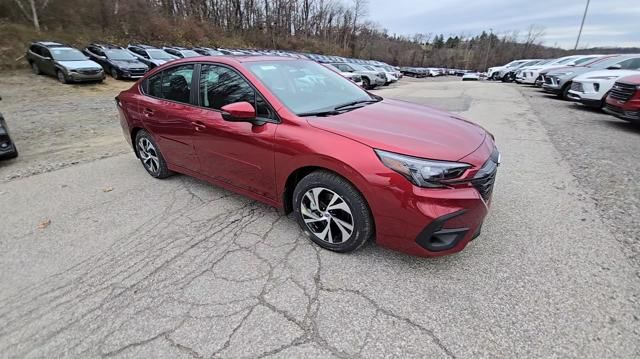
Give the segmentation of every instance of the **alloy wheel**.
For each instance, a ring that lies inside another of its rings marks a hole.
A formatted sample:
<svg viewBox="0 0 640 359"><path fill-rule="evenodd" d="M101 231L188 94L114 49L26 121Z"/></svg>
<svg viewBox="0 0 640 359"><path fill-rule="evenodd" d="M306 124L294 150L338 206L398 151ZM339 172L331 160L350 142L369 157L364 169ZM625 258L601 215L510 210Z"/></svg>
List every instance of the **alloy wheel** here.
<svg viewBox="0 0 640 359"><path fill-rule="evenodd" d="M150 173L156 174L160 169L160 165L157 151L151 141L145 137L141 137L138 142L138 152L143 164Z"/></svg>
<svg viewBox="0 0 640 359"><path fill-rule="evenodd" d="M308 190L303 197L300 206L303 221L310 232L323 241L332 244L339 244L348 241L351 237L354 231L354 222L351 209L345 200L335 192L323 187L316 187Z"/></svg>
<svg viewBox="0 0 640 359"><path fill-rule="evenodd" d="M117 71L114 67L113 69L112 67L111 74L113 78L114 79L118 80L119 78L119 76Z"/></svg>
<svg viewBox="0 0 640 359"><path fill-rule="evenodd" d="M62 71L58 71L57 73L57 77L60 82L62 83L66 83L66 79L64 73L63 75Z"/></svg>

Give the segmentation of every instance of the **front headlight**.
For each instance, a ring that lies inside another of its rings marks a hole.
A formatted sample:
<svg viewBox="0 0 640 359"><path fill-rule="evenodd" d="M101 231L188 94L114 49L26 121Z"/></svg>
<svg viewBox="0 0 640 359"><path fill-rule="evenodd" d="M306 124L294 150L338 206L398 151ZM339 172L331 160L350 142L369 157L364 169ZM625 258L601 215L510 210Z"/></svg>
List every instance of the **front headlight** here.
<svg viewBox="0 0 640 359"><path fill-rule="evenodd" d="M573 74L574 72L572 71L568 71L570 72L566 72L556 73L552 74L553 76L560 77L568 76Z"/></svg>
<svg viewBox="0 0 640 359"><path fill-rule="evenodd" d="M376 149L375 151L383 164L387 167L401 174L412 183L420 187L435 188L446 187L446 184L441 181L445 180L449 180L457 178L463 175L465 171L471 167L469 164L453 162L430 160L388 152Z"/></svg>

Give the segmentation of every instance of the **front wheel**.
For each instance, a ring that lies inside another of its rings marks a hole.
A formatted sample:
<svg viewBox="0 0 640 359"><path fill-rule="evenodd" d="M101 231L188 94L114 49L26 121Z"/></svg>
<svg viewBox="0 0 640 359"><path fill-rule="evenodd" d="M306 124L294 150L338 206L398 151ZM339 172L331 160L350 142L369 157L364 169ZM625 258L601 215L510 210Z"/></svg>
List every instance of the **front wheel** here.
<svg viewBox="0 0 640 359"><path fill-rule="evenodd" d="M358 249L373 237L374 231L373 220L368 206L364 198L354 186L343 178L333 173L325 171L315 171L303 178L297 185L293 194L293 208L298 223L313 242L326 249L337 252L350 252Z"/></svg>
<svg viewBox="0 0 640 359"><path fill-rule="evenodd" d="M68 81L65 75L62 71L58 70L57 73L57 78L60 83L67 84L68 82Z"/></svg>
<svg viewBox="0 0 640 359"><path fill-rule="evenodd" d="M370 80L367 78L365 77L362 79L363 83L363 87L366 89L371 89L371 87Z"/></svg>
<svg viewBox="0 0 640 359"><path fill-rule="evenodd" d="M112 68L111 71L111 77L112 75L113 79L118 80L120 79L120 77L117 70L114 68Z"/></svg>
<svg viewBox="0 0 640 359"><path fill-rule="evenodd" d="M137 155L146 171L154 178L162 179L168 177L172 174L168 168L165 160L156 143L149 133L141 129L136 135L135 146L135 150Z"/></svg>

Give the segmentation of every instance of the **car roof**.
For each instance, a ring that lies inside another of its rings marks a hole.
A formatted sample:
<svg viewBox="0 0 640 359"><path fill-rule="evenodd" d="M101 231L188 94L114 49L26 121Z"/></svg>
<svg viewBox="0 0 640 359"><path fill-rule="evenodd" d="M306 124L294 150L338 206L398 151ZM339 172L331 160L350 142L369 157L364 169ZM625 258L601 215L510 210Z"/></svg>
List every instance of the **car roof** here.
<svg viewBox="0 0 640 359"><path fill-rule="evenodd" d="M143 44L130 44L129 46L142 48L143 49L158 49L157 47L149 45Z"/></svg>
<svg viewBox="0 0 640 359"><path fill-rule="evenodd" d="M59 47L71 47L69 46L61 43L50 41L39 41L34 43L48 48Z"/></svg>
<svg viewBox="0 0 640 359"><path fill-rule="evenodd" d="M123 49L122 47L114 44L102 43L91 43L90 46L95 46L104 49Z"/></svg>

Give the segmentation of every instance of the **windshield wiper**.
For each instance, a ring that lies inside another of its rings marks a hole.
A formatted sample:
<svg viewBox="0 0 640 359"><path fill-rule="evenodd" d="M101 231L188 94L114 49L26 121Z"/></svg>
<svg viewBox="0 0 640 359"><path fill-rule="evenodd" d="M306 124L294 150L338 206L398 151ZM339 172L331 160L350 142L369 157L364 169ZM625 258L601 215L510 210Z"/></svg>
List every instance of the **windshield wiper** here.
<svg viewBox="0 0 640 359"><path fill-rule="evenodd" d="M303 117L317 116L319 117L337 115L341 113L341 111L331 110L325 110L321 111L310 112L300 113L296 116Z"/></svg>
<svg viewBox="0 0 640 359"><path fill-rule="evenodd" d="M351 102L341 105L335 107L334 110L340 110L345 108L362 104L363 105L379 102L381 100L377 99L371 99L369 100L360 100Z"/></svg>

